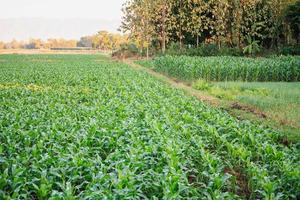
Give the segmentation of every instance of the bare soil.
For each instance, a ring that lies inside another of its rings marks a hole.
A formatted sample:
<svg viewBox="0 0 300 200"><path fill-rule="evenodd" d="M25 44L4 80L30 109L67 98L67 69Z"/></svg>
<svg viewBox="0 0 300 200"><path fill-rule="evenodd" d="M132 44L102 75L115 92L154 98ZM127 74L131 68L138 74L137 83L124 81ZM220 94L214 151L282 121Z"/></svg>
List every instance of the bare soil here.
<svg viewBox="0 0 300 200"><path fill-rule="evenodd" d="M244 111L249 112L255 115L260 118L267 118L267 115L261 111L257 109L256 108L241 104L238 102L233 102L232 104L231 102L230 108L233 109L243 110Z"/></svg>

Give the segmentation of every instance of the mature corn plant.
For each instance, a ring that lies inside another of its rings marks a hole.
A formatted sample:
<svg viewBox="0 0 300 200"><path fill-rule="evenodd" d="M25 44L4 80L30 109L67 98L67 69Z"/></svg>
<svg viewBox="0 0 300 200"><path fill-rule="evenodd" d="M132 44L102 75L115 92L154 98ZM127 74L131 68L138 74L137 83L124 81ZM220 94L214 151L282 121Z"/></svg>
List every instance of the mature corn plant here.
<svg viewBox="0 0 300 200"><path fill-rule="evenodd" d="M162 72L174 77L185 80L189 80L204 79L208 81L246 81L250 82L255 81L285 81L289 82L296 81L300 81L300 57L284 56L273 58L259 58L255 59L253 58L231 57L207 57L169 56L157 57L153 62L153 68L157 71Z"/></svg>

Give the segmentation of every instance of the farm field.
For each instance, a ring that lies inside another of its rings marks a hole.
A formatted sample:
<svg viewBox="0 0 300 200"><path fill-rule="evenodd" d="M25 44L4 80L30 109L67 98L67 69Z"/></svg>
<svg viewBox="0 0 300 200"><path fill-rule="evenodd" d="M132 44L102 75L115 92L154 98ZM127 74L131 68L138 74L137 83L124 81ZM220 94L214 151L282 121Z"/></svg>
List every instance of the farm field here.
<svg viewBox="0 0 300 200"><path fill-rule="evenodd" d="M300 192L300 159L299 143L285 144L282 140L283 134L259 125L244 121L239 121L223 111L213 108L151 76L145 72L136 71L125 64L113 61L109 58L101 55L0 55L0 199L197 199L201 198L206 199L296 199Z"/></svg>

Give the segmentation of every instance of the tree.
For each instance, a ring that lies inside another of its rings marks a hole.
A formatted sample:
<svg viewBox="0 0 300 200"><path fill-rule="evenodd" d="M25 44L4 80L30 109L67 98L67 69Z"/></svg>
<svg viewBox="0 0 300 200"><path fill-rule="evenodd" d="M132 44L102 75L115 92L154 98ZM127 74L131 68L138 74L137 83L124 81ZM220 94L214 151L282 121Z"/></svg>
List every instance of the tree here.
<svg viewBox="0 0 300 200"><path fill-rule="evenodd" d="M186 4L188 7L188 11L190 14L190 18L188 19L186 19L187 25L187 32L191 33L195 38L196 36L196 45L198 48L199 44L199 38L203 32L205 28L208 29L208 26L205 14L204 14L207 9L207 5L204 1L200 0L188 0L187 4Z"/></svg>
<svg viewBox="0 0 300 200"><path fill-rule="evenodd" d="M13 39L12 41L6 44L6 48L14 49L18 49L23 48L23 46L22 42L16 41L18 40Z"/></svg>
<svg viewBox="0 0 300 200"><path fill-rule="evenodd" d="M160 42L162 52L164 53L166 49L166 45L168 41L170 35L173 28L172 17L172 6L173 0L131 0L124 4L123 12L124 14L122 23L121 28L124 32L130 32L130 37L134 39L137 43L143 47L145 43L147 47L153 38Z"/></svg>
<svg viewBox="0 0 300 200"><path fill-rule="evenodd" d="M1 41L0 42L0 49L4 49L5 47L5 43Z"/></svg>
<svg viewBox="0 0 300 200"><path fill-rule="evenodd" d="M75 48L77 46L77 42L76 40L72 40L58 39L48 39L46 43L43 44L44 48Z"/></svg>
<svg viewBox="0 0 300 200"><path fill-rule="evenodd" d="M144 0L144 8L140 10L141 12L141 26L143 27L142 36L142 37L145 42L143 46L146 46L146 52L147 60L149 57L149 45L151 44L152 40L152 38L155 34L155 27L153 23L151 22L152 12L153 7L151 6L153 5L151 0Z"/></svg>
<svg viewBox="0 0 300 200"><path fill-rule="evenodd" d="M77 47L92 47L93 39L93 37L91 36L83 36L85 37L81 37L79 41L77 43Z"/></svg>
<svg viewBox="0 0 300 200"><path fill-rule="evenodd" d="M165 53L166 47L166 45L169 39L169 37L172 33L170 32L173 30L172 15L172 11L173 1L171 0L154 0L153 2L152 0L153 6L153 12L151 18L153 19L151 20L155 27L155 30L157 38L160 42L162 53Z"/></svg>
<svg viewBox="0 0 300 200"><path fill-rule="evenodd" d="M189 9L189 5L187 1L188 0L175 0L172 4L172 11L171 20L173 32L175 32L176 35L179 40L180 49L182 49L183 42L182 42L184 38L184 31L188 31L189 29L187 28L188 14L187 9Z"/></svg>
<svg viewBox="0 0 300 200"><path fill-rule="evenodd" d="M97 48L103 50L110 50L112 49L112 45L111 36L109 33L110 32L104 31L100 31L95 35L94 35L93 39L93 43L92 43L94 48Z"/></svg>
<svg viewBox="0 0 300 200"><path fill-rule="evenodd" d="M226 36L227 32L226 26L228 19L228 11L229 6L227 2L228 1L222 0L213 0L215 1L211 1L212 15L212 19L209 21L211 22L210 25L212 27L211 34L215 36L216 40L216 43L218 44L219 50L221 47L221 38Z"/></svg>
<svg viewBox="0 0 300 200"><path fill-rule="evenodd" d="M30 49L39 49L44 47L44 42L40 39L31 39L30 38L29 43L28 42L25 46L25 48Z"/></svg>
<svg viewBox="0 0 300 200"><path fill-rule="evenodd" d="M154 5L151 0L140 0L138 1L128 1L123 10L124 15L123 20L121 27L124 33L129 32L130 32L130 36L141 49L146 48L147 59L149 56L149 44L150 46L152 40L155 36L155 27L153 23L154 8L153 5Z"/></svg>

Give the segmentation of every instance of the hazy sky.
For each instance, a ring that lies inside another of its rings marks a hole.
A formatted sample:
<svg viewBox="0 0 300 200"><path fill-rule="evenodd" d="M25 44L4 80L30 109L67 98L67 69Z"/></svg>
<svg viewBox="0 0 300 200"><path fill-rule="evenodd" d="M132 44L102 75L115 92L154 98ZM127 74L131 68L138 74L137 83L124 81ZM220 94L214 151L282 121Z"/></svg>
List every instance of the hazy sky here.
<svg viewBox="0 0 300 200"><path fill-rule="evenodd" d="M81 35L92 34L99 30L104 29L115 32L120 24L122 14L121 10L122 4L127 0L0 0L0 40L8 41L14 38L21 40L28 39L31 37L40 37L44 39L52 37L63 37L73 39L80 37Z"/></svg>

